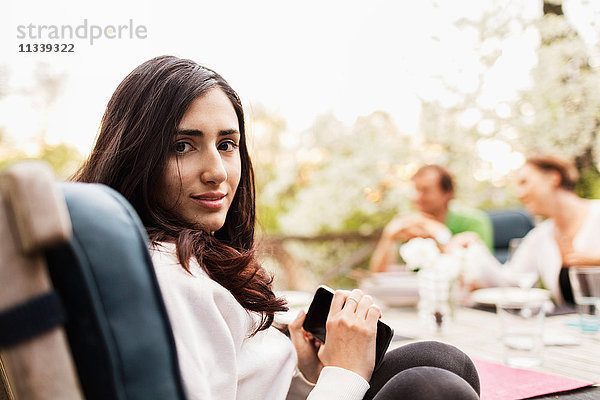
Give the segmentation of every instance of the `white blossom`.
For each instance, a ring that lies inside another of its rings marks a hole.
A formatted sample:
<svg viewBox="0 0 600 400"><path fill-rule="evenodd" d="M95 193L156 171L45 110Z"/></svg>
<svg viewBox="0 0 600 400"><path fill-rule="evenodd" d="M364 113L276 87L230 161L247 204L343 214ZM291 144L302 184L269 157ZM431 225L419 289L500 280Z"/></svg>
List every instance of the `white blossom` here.
<svg viewBox="0 0 600 400"><path fill-rule="evenodd" d="M423 269L434 268L436 262L440 256L440 252L435 240L428 238L413 238L400 247L400 254L406 263L408 268L414 270L421 268Z"/></svg>

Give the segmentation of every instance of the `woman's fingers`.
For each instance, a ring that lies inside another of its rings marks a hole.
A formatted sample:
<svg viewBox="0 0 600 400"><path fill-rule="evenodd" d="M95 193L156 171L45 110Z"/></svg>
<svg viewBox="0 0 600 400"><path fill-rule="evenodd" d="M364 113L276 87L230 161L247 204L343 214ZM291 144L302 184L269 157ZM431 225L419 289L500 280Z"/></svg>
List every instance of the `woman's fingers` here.
<svg viewBox="0 0 600 400"><path fill-rule="evenodd" d="M302 310L301 310L296 318L288 325L288 329L290 333L290 335L293 339L297 339L299 340L304 337L304 332L302 328L303 323L306 316L306 313Z"/></svg>
<svg viewBox="0 0 600 400"><path fill-rule="evenodd" d="M357 298L350 295L346 299L344 306L343 305L343 310L347 311L351 313L355 312L358 306L359 302Z"/></svg>
<svg viewBox="0 0 600 400"><path fill-rule="evenodd" d="M300 311L295 319L289 325L290 328L295 329L302 327L302 325L306 316L306 312L305 314L304 310L300 310Z"/></svg>
<svg viewBox="0 0 600 400"><path fill-rule="evenodd" d="M350 292L346 291L338 291L335 293L341 292L339 295L335 296L330 310L339 310L339 305L343 298L343 303L340 310L343 311L348 315L355 314L357 319L366 320L370 307L374 305L373 297L364 294L360 289L355 289ZM377 313L381 316L381 311L378 306L376 309Z"/></svg>
<svg viewBox="0 0 600 400"><path fill-rule="evenodd" d="M349 291L341 290L336 290L331 303L330 308L329 315L334 315L340 311L341 311L345 303L346 299L350 293Z"/></svg>
<svg viewBox="0 0 600 400"><path fill-rule="evenodd" d="M289 326L290 338L295 348L298 359L298 367L306 379L315 384L323 366L317 355L318 348L312 336L305 331L302 327L306 315L304 311L300 311L297 317Z"/></svg>
<svg viewBox="0 0 600 400"><path fill-rule="evenodd" d="M344 307L343 305L343 310L347 312L352 313L356 312L358 306L362 299L363 295L362 291L359 290L359 289L355 289L350 292L348 296L346 297Z"/></svg>
<svg viewBox="0 0 600 400"><path fill-rule="evenodd" d="M373 304L371 304L368 308L366 315L366 319L368 324L376 324L379 319L381 318L382 314L381 310L377 305Z"/></svg>
<svg viewBox="0 0 600 400"><path fill-rule="evenodd" d="M362 319L366 319L367 313L368 311L370 306L373 305L373 300L371 296L367 295L363 295L358 305L356 310L357 318Z"/></svg>
<svg viewBox="0 0 600 400"><path fill-rule="evenodd" d="M327 334L327 341L319 348L318 355L324 365L336 366L350 370L360 375L366 380L370 379L375 362L376 327L380 312L379 308L373 305L373 298L356 289L350 292L336 292L326 326Z"/></svg>

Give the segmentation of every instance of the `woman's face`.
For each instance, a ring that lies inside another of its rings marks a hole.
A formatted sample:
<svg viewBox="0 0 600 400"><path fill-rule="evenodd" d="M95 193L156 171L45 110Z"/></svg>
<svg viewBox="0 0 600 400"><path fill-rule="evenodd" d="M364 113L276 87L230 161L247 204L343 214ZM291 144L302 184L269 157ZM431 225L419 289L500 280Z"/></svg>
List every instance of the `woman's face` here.
<svg viewBox="0 0 600 400"><path fill-rule="evenodd" d="M182 118L171 146L166 168L160 179L158 190L158 201L161 206L206 232L214 232L223 226L240 180L241 170L241 161L239 148L240 136L238 119L232 104L224 92L218 88L212 88L192 102Z"/></svg>
<svg viewBox="0 0 600 400"><path fill-rule="evenodd" d="M545 171L531 164L526 164L517 171L517 194L520 200L530 213L536 215L549 216L547 209L549 201L552 197L555 186L554 181L554 173Z"/></svg>

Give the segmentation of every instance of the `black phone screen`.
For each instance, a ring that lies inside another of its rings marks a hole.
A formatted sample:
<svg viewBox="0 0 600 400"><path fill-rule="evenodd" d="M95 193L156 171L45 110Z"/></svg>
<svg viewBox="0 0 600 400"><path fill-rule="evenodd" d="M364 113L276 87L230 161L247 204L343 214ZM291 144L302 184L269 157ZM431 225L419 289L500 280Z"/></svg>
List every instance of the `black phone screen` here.
<svg viewBox="0 0 600 400"><path fill-rule="evenodd" d="M334 292L333 290L325 286L320 286L317 290L310 305L302 327L323 343L326 341L326 322ZM376 351L376 355L375 370L379 367L384 355L388 348L393 336L393 329L383 321L379 320L377 324Z"/></svg>

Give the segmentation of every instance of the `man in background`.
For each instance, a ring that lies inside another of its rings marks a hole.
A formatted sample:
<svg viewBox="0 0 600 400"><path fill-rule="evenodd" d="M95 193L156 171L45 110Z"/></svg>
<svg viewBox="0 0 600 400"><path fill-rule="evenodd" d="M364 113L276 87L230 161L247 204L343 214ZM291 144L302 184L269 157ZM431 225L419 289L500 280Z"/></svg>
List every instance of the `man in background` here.
<svg viewBox="0 0 600 400"><path fill-rule="evenodd" d="M414 184L415 192L413 203L418 212L397 217L387 224L376 247L371 259L370 268L372 272L382 272L387 270L389 266L397 262L398 248L397 244L418 237L435 239L442 249L448 243L453 235L464 232L474 232L480 237L490 250L493 250L493 235L491 222L485 212L476 209L464 207L450 207L450 203L454 196L454 186L452 177L446 169L438 165L427 165L420 168L412 178Z"/></svg>

